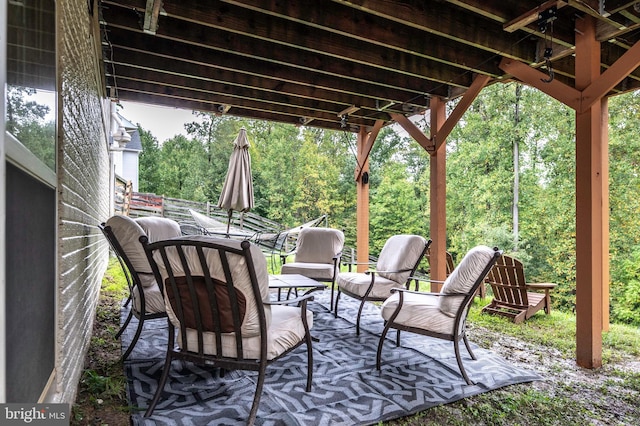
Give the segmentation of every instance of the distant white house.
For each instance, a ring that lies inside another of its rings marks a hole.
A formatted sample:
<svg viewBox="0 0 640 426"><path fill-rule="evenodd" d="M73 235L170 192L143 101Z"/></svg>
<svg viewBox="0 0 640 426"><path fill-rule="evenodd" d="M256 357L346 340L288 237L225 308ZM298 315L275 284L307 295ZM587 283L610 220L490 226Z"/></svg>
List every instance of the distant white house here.
<svg viewBox="0 0 640 426"><path fill-rule="evenodd" d="M114 136L111 137L113 162L114 171L116 175L127 181L131 181L132 187L132 191L137 192L139 187L139 157L143 149L137 126L132 123L124 117L118 112L116 112L119 127L125 130L130 139L124 144L119 144L114 140Z"/></svg>

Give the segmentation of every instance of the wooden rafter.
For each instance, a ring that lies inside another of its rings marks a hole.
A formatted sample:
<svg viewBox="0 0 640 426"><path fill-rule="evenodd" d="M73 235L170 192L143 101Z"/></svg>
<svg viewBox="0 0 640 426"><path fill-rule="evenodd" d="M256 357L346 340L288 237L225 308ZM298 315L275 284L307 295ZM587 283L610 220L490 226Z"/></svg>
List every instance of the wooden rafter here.
<svg viewBox="0 0 640 426"><path fill-rule="evenodd" d="M144 32L150 34L155 34L158 26L158 21L163 2L162 0L147 0L146 5L143 29Z"/></svg>
<svg viewBox="0 0 640 426"><path fill-rule="evenodd" d="M357 164L355 172L355 180L359 181L361 177L364 170L364 166L368 161L370 153L380 131L385 123L383 120L377 120L371 131L364 137L364 141L361 148L357 153Z"/></svg>

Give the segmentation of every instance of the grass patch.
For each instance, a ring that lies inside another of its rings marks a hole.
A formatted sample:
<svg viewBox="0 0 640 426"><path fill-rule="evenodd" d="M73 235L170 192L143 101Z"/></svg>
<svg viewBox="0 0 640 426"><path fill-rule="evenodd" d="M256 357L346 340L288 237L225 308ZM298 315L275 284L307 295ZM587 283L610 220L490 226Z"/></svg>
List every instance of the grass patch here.
<svg viewBox="0 0 640 426"><path fill-rule="evenodd" d="M115 339L115 335L119 329L121 302L128 296L128 288L121 268L115 257L111 257L102 281L100 299L97 307L92 339L85 361L84 369L79 385L76 401L72 409L71 425L122 425L130 423L129 418L130 409L126 395L126 381L122 363L120 359L121 351L120 341Z"/></svg>

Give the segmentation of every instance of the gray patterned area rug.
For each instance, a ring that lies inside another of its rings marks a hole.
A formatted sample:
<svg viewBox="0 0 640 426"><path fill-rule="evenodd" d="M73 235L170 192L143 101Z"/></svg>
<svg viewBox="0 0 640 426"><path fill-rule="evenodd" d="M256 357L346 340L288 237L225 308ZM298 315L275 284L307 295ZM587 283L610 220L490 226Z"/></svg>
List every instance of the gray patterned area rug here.
<svg viewBox="0 0 640 426"><path fill-rule="evenodd" d="M472 345L478 360L472 360L462 346L463 361L470 377L476 384L467 386L458 369L452 343L406 332L402 334L402 346L397 348L389 336L383 350L383 364L380 372L375 369L376 350L383 325L378 307L367 303L362 319L360 336L356 336L354 323L358 305L355 300L343 295L340 302L340 316L336 319L328 310L330 291L317 294L310 307L314 312L313 336L320 340L313 343L314 357L313 387L310 393L305 392L306 376L306 351L304 345L269 366L257 417L257 425L367 425L410 415L426 409L513 384L528 382L541 379L536 373L515 368L499 356ZM251 407L257 376L257 372L231 371L221 377L219 369L199 366L183 361L174 361L164 392L152 416L145 419L143 414L154 394L162 371L167 341L166 320L147 321L138 343L125 364L130 402L134 409L132 425L243 425ZM131 324L122 339L125 349L132 337L136 324ZM395 332L389 332L390 337L395 338ZM123 309L123 319L127 312Z"/></svg>

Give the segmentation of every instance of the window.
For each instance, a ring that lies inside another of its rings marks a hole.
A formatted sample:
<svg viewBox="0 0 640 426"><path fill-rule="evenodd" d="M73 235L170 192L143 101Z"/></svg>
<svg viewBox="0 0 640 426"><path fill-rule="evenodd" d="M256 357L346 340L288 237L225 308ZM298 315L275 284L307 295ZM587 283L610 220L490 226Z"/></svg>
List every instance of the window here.
<svg viewBox="0 0 640 426"><path fill-rule="evenodd" d="M56 93L55 28L55 2L51 0L8 0L7 61L6 114L6 131L16 139L51 170L55 170L55 131Z"/></svg>

